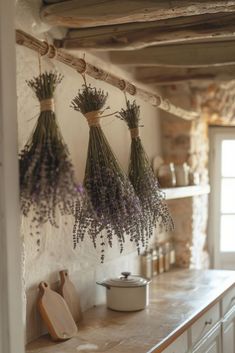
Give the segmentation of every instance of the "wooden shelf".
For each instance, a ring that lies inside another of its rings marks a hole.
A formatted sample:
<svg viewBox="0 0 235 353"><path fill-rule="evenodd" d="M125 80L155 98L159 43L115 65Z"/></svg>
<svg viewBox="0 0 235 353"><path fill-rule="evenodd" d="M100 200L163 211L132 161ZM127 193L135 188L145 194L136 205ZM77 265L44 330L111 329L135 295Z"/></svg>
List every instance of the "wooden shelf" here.
<svg viewBox="0 0 235 353"><path fill-rule="evenodd" d="M199 185L195 186L190 186L180 187L168 188L164 188L161 190L165 193L166 197L166 200L176 199L180 198L191 197L210 193L210 185Z"/></svg>

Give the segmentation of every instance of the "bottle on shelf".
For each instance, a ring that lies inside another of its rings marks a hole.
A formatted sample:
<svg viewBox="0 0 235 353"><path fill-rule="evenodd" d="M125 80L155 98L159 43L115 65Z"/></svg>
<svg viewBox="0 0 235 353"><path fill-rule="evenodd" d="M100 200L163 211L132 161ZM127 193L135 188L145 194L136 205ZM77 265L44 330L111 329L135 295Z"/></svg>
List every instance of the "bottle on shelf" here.
<svg viewBox="0 0 235 353"><path fill-rule="evenodd" d="M167 272L170 270L170 242L166 242L164 245L163 249L164 261L164 271Z"/></svg>
<svg viewBox="0 0 235 353"><path fill-rule="evenodd" d="M171 240L170 245L170 266L172 267L174 266L176 261L175 250L174 244Z"/></svg>
<svg viewBox="0 0 235 353"><path fill-rule="evenodd" d="M163 249L161 245L158 245L156 248L156 250L158 254L158 274L160 274L164 272L164 260Z"/></svg>
<svg viewBox="0 0 235 353"><path fill-rule="evenodd" d="M159 260L158 253L156 249L153 249L152 252L152 274L153 276L157 276L158 274Z"/></svg>
<svg viewBox="0 0 235 353"><path fill-rule="evenodd" d="M142 276L143 276L147 278L152 278L152 253L149 251L145 251L141 256L141 272Z"/></svg>

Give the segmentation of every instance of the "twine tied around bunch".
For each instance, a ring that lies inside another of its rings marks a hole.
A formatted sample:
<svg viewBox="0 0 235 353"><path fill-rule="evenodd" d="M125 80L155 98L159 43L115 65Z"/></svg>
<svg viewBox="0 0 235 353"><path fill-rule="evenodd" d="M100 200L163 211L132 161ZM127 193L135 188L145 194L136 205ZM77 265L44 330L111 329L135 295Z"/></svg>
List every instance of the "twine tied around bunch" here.
<svg viewBox="0 0 235 353"><path fill-rule="evenodd" d="M54 112L55 110L54 99L52 98L48 98L50 99L44 99L40 101L40 111L42 112L46 111L50 111Z"/></svg>
<svg viewBox="0 0 235 353"><path fill-rule="evenodd" d="M96 110L98 111L93 111L85 113L84 116L86 117L89 127L98 127L100 126L100 122L101 118L112 116L116 114L117 112L112 113L104 115L103 116L104 111L102 111Z"/></svg>
<svg viewBox="0 0 235 353"><path fill-rule="evenodd" d="M130 130L130 132L131 138L134 139L138 138L140 136L139 127L135 128L128 129Z"/></svg>
<svg viewBox="0 0 235 353"><path fill-rule="evenodd" d="M100 126L100 121L102 112L98 111L90 111L92 112L88 112L83 115L86 117L89 127L96 126Z"/></svg>

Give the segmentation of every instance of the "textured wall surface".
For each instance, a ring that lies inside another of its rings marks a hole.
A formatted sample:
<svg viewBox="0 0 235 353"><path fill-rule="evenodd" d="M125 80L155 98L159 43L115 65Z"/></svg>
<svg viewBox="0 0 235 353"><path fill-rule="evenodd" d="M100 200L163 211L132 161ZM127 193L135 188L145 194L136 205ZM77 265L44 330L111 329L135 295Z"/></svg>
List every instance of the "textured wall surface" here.
<svg viewBox="0 0 235 353"><path fill-rule="evenodd" d="M22 225L21 230L24 249L22 264L24 275L25 298L26 336L27 342L37 337L45 330L36 309L37 287L40 281L47 280L55 289L58 284L59 277L57 272L64 268L68 269L80 295L83 310L105 300L105 290L97 286L95 282L106 277L119 275L122 270L129 270L135 273L139 271L139 261L133 246L127 240L124 253L120 255L116 244L106 252L105 264L101 265L99 253L95 250L89 239L85 239L84 243L74 251L72 247L72 219L66 219L66 226L64 217L60 219L61 223L59 229L53 229L50 225L46 225L41 231L41 244L39 249L37 245L37 237L30 235L30 225L27 219L22 217ZM71 100L76 94L83 82L81 76L71 69L54 61L42 59L42 69L56 69L64 75L64 79L56 92L55 101L57 118L65 141L69 148L79 182L83 180L88 140L88 128L87 123L81 114L72 110L69 106ZM17 77L19 149L24 146L35 124L39 109L39 105L32 91L27 87L25 80L39 74L38 55L25 48L17 46ZM129 132L123 122L113 116L105 119L102 125L105 133L112 147L124 170L127 170L130 142ZM150 158L160 153L159 122L157 110L141 101L137 101L141 106L144 127L142 131L143 141ZM29 2L20 0L17 9L17 27L30 31L35 35L43 31L45 27L39 25L35 20L38 7L38 1L33 2L35 7L30 7ZM111 112L119 110L125 103L124 95L118 90L106 84L88 78L88 82L109 92L108 104ZM111 66L106 62L101 64L125 78L126 74ZM87 54L86 59L99 65L101 60Z"/></svg>
<svg viewBox="0 0 235 353"><path fill-rule="evenodd" d="M206 249L207 233L208 211L208 195L201 195L199 196L169 201L170 208L175 222L175 230L173 234L173 238L176 246L176 262L180 267L193 268L208 268L209 264L208 254ZM162 136L163 154L165 161L177 164L187 163L193 172L197 172L200 176L200 182L204 184L208 183L208 130L207 121L202 113L201 118L194 121L184 121L173 116L166 115L162 122ZM188 87L181 86L176 89L169 89L166 94L173 101L177 101L179 105L183 106L190 109L195 106L197 97L193 95L192 91L185 89Z"/></svg>

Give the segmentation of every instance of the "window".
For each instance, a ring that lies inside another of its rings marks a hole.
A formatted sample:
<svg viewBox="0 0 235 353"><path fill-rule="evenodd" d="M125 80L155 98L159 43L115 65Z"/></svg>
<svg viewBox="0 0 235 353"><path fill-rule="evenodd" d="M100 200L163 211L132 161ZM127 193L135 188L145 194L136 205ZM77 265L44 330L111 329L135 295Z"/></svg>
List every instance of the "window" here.
<svg viewBox="0 0 235 353"><path fill-rule="evenodd" d="M235 251L235 187L235 135L233 140L222 140L221 143L221 193L220 216L220 251L225 252Z"/></svg>
<svg viewBox="0 0 235 353"><path fill-rule="evenodd" d="M209 224L209 245L213 266L217 268L230 269L235 269L235 127L212 127L210 130L210 174L211 192L210 201Z"/></svg>

